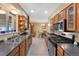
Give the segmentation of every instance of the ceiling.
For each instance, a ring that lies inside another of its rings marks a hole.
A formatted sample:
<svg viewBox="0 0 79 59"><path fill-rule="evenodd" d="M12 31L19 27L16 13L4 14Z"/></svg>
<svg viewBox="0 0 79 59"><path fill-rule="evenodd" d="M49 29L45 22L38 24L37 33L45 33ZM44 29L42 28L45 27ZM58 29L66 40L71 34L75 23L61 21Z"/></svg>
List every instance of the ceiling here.
<svg viewBox="0 0 79 59"><path fill-rule="evenodd" d="M40 23L43 23L43 22L48 22L48 19L50 15L55 12L54 11L61 5L65 3L20 3L19 5L20 5L29 15L30 16L30 19L32 22L40 22ZM45 14L45 12L47 13ZM33 10L31 11L31 10ZM32 13L31 12L32 12Z"/></svg>
<svg viewBox="0 0 79 59"><path fill-rule="evenodd" d="M5 7L5 10L6 9L10 10L15 9L16 9L21 13L19 14L24 14L24 13L29 15L30 17L31 22L42 23L47 23L48 22L48 18L50 18L50 16L56 14L54 13L58 12L59 9L63 9L60 7L65 7L66 3L18 3L20 4L16 3L12 3L14 4L0 4L1 7L1 5ZM21 12L18 10L21 10L25 12ZM7 8L6 7L9 6L9 9Z"/></svg>

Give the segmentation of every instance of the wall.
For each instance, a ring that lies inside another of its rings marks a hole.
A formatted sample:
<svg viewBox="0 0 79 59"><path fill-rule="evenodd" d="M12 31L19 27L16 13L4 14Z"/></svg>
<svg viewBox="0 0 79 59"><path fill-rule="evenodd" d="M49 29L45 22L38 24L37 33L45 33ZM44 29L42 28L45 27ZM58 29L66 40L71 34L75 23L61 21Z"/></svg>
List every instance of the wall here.
<svg viewBox="0 0 79 59"><path fill-rule="evenodd" d="M43 24L43 23L32 23L34 24L34 30L36 34L35 37L39 37L39 36L42 32L47 30L47 28L47 27L46 28L46 29L43 29L42 25L40 24ZM48 23L45 23L44 24L47 26L47 24Z"/></svg>

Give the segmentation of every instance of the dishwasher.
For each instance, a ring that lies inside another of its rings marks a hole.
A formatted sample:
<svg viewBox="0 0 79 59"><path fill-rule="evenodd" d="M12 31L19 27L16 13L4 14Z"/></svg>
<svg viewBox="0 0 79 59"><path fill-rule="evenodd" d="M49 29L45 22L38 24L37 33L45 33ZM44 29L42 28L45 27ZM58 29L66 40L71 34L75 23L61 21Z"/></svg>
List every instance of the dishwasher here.
<svg viewBox="0 0 79 59"><path fill-rule="evenodd" d="M53 44L49 39L48 41L48 46L49 56L56 56L56 48L55 44Z"/></svg>

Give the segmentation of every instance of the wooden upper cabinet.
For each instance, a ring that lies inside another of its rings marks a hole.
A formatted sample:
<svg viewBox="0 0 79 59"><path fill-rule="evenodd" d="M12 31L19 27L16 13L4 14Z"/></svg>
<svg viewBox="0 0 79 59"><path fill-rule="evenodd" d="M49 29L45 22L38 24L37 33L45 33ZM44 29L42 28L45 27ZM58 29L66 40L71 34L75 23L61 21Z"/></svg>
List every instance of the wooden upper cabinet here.
<svg viewBox="0 0 79 59"><path fill-rule="evenodd" d="M55 15L52 19L52 23L55 24Z"/></svg>
<svg viewBox="0 0 79 59"><path fill-rule="evenodd" d="M70 4L66 9L66 14L67 26L67 31L72 32L76 31L76 4Z"/></svg>
<svg viewBox="0 0 79 59"><path fill-rule="evenodd" d="M58 15L59 15L59 20L63 20L66 19L66 12L64 8Z"/></svg>
<svg viewBox="0 0 79 59"><path fill-rule="evenodd" d="M51 23L50 30L53 31L54 29L53 23L54 24L55 23L54 18L53 16L50 20L50 25Z"/></svg>
<svg viewBox="0 0 79 59"><path fill-rule="evenodd" d="M77 24L77 30L75 31L79 32L79 3L77 3L77 22L76 20Z"/></svg>
<svg viewBox="0 0 79 59"><path fill-rule="evenodd" d="M54 18L54 23L57 23L58 21L58 13Z"/></svg>

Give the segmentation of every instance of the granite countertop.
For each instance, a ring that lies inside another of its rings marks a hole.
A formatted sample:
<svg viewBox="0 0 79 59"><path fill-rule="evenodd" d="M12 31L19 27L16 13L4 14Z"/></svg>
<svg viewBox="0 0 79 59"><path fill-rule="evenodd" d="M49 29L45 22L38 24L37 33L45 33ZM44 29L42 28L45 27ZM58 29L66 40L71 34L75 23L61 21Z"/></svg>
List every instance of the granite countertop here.
<svg viewBox="0 0 79 59"><path fill-rule="evenodd" d="M23 38L28 38L30 36L28 35L21 35L23 36L19 36L18 41L13 42L5 41L4 43L0 44L0 56L6 56L7 55L15 48L25 39Z"/></svg>
<svg viewBox="0 0 79 59"><path fill-rule="evenodd" d="M59 47L63 48L63 50L69 54L71 56L79 56L79 46L73 45L75 44L67 43L60 43L56 45L61 46Z"/></svg>

